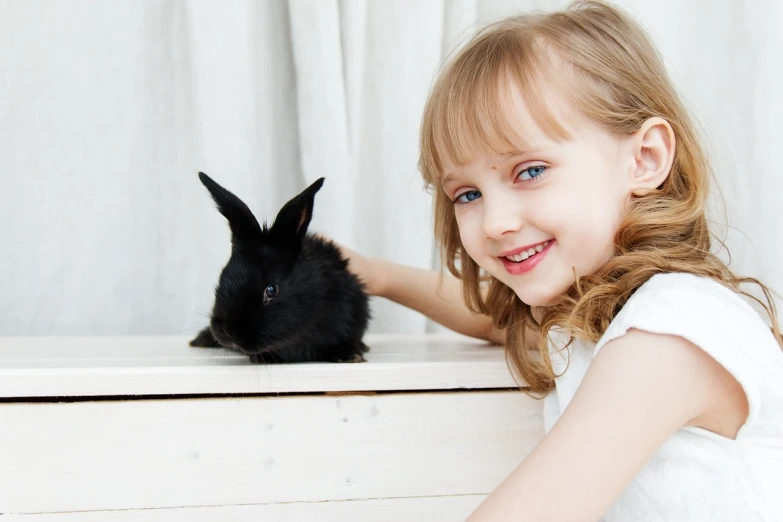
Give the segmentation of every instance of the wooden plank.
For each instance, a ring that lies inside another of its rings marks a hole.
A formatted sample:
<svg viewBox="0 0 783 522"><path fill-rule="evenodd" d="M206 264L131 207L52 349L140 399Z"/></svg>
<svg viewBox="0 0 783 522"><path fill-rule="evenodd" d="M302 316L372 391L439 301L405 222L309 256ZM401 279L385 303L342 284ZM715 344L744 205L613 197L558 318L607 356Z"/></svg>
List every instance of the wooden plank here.
<svg viewBox="0 0 783 522"><path fill-rule="evenodd" d="M133 510L32 514L23 515L7 514L7 522L235 522L254 521L277 522L398 522L405 520L436 522L452 522L465 519L477 506L486 495L463 495L458 496L363 500L353 501L315 502L243 506L227 506Z"/></svg>
<svg viewBox="0 0 783 522"><path fill-rule="evenodd" d="M462 496L363 500L353 501L314 502L282 504L155 509L36 514L21 515L5 514L3 522L250 522L394 522L407 521L452 522L465 519L484 499L485 495L466 495Z"/></svg>
<svg viewBox="0 0 783 522"><path fill-rule="evenodd" d="M76 402L59 404L11 402L0 406L0 513L29 513L235 505L487 494L528 454L543 435L540 403L519 392L410 393L368 396L290 396L284 397Z"/></svg>
<svg viewBox="0 0 783 522"><path fill-rule="evenodd" d="M365 341L372 347L365 364L304 364L252 365L246 356L225 350L188 347L186 337L170 337L0 338L0 397L11 398L40 397L64 397L287 393L460 389L499 389L517 386L506 364L502 348L469 338L450 334L422 335L370 335Z"/></svg>

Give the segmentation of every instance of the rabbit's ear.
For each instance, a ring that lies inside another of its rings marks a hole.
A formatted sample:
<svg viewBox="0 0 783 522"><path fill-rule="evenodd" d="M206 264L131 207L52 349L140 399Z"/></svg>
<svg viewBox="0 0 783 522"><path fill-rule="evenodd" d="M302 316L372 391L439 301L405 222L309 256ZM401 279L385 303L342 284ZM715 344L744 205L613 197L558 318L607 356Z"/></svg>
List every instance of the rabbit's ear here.
<svg viewBox="0 0 783 522"><path fill-rule="evenodd" d="M270 233L273 239L284 244L292 241L300 244L306 233L313 214L313 210L315 194L319 191L323 184L324 178L322 177L317 180L306 189L299 194L284 205L277 215L271 228Z"/></svg>
<svg viewBox="0 0 783 522"><path fill-rule="evenodd" d="M232 234L232 239L241 241L260 238L262 233L258 222L250 210L245 203L232 193L221 186L204 173L199 171L199 179L209 191L221 214L228 220Z"/></svg>

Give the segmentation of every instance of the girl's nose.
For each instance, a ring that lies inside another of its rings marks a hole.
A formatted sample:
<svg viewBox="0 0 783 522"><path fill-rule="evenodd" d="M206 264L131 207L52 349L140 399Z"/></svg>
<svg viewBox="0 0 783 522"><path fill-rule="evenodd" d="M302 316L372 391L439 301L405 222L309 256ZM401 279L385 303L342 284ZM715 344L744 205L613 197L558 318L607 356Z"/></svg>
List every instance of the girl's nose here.
<svg viewBox="0 0 783 522"><path fill-rule="evenodd" d="M483 232L488 239L496 239L506 234L517 232L522 228L523 224L522 214L519 208L510 201L503 201L502 199L493 201L484 200L484 209Z"/></svg>

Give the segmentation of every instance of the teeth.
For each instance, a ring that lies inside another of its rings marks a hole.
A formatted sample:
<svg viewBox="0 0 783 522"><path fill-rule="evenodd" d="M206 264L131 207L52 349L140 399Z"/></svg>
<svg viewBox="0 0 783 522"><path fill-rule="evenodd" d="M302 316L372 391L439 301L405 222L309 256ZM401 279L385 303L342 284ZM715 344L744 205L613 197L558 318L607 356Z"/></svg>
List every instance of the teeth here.
<svg viewBox="0 0 783 522"><path fill-rule="evenodd" d="M535 254L540 252L547 247L550 241L545 241L545 242L530 248L526 251L522 252L519 254L512 256L506 256L510 261L515 262L520 262L524 261Z"/></svg>

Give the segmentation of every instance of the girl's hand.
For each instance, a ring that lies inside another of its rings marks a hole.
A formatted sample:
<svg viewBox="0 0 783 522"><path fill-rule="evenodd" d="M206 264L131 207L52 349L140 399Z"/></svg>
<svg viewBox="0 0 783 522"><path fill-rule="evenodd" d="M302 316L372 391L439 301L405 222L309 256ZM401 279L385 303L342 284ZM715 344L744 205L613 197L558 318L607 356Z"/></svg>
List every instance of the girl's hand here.
<svg viewBox="0 0 783 522"><path fill-rule="evenodd" d="M441 279L441 274L437 271L403 265L380 257L368 257L338 243L332 242L339 248L344 258L348 260L348 269L365 284L365 291L372 296L379 296L418 312L441 325L461 334L489 341L495 344L503 344L506 334L494 327L491 318L471 311L464 302L462 284L460 280L450 275L446 275Z"/></svg>

